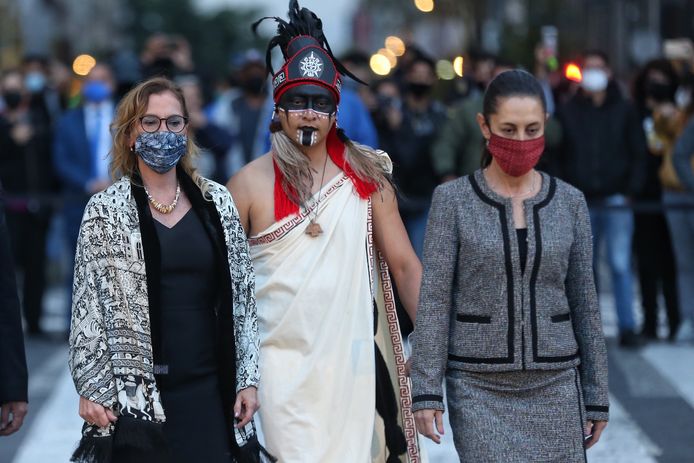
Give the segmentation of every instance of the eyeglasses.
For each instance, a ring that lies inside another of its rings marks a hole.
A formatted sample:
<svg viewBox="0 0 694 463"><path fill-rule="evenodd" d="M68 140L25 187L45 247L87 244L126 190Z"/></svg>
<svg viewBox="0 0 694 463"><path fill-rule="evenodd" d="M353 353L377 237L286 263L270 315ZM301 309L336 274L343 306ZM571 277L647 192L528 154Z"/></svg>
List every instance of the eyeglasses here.
<svg viewBox="0 0 694 463"><path fill-rule="evenodd" d="M166 118L160 118L154 115L146 115L140 118L140 123L143 130L149 133L157 132L161 125L161 121L165 121L165 125L170 132L177 133L181 132L184 129L188 122L188 118L178 115L173 115Z"/></svg>

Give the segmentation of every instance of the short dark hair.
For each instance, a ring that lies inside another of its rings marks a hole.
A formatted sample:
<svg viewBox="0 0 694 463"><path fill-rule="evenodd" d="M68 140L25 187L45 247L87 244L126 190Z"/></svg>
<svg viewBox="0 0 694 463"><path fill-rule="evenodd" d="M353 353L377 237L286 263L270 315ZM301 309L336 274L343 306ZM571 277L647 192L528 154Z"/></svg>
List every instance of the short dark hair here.
<svg viewBox="0 0 694 463"><path fill-rule="evenodd" d="M600 58L604 62L606 66L610 67L610 61L607 53L602 50L598 49L586 49L582 54L582 60L584 63L586 59L590 57L596 57Z"/></svg>
<svg viewBox="0 0 694 463"><path fill-rule="evenodd" d="M422 63L429 67L435 73L436 67L434 60L425 54L421 52L414 56L414 57L410 63L409 62L406 71L406 73L411 71L414 66L419 63Z"/></svg>

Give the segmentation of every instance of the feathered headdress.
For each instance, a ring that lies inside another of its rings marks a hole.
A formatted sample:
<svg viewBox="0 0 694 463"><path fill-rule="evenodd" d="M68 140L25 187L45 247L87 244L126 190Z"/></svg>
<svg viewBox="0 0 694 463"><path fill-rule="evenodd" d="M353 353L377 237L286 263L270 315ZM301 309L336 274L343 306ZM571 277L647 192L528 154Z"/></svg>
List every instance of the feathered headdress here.
<svg viewBox="0 0 694 463"><path fill-rule="evenodd" d="M266 54L266 64L268 72L273 74L273 96L276 103L288 89L304 84L312 84L324 87L331 91L339 104L343 75L347 76L360 83L364 83L344 67L334 56L322 28L322 21L317 15L307 8L299 8L298 0L289 0L288 22L281 18L268 16L256 21L252 26L253 31L257 33L257 29L260 23L267 19L271 19L278 23L277 34L269 42ZM274 73L271 61L272 50L279 45L286 62L278 72Z"/></svg>

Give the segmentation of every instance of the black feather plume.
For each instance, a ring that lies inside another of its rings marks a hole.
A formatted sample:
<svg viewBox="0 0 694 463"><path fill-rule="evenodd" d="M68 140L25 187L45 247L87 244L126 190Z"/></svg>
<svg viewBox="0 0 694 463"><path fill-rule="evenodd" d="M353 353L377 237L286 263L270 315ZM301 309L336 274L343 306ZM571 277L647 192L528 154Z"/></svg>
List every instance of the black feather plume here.
<svg viewBox="0 0 694 463"><path fill-rule="evenodd" d="M298 0L290 0L288 15L288 22L281 18L274 16L268 16L260 19L253 23L252 28L253 32L257 35L258 26L264 21L268 19L274 20L277 24L277 31L275 36L269 41L266 53L266 66L269 73L274 74L271 61L272 50L279 45L285 59L291 58L287 54L287 49L288 45L293 38L302 35L312 36L326 51L334 63L336 68L340 74L347 76L356 81L365 85L367 84L353 74L341 63L337 59L334 55L322 29L322 21L315 13L308 9L299 7Z"/></svg>

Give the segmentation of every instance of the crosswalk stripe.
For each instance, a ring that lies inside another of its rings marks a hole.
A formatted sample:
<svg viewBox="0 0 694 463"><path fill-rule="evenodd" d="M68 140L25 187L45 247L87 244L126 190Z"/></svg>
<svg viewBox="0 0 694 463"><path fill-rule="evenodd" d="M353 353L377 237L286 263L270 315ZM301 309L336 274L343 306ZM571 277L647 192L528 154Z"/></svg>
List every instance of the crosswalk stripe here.
<svg viewBox="0 0 694 463"><path fill-rule="evenodd" d="M41 463L46 462L67 463L79 439L82 421L77 412L78 408L78 396L66 365L58 376L53 380L54 392L38 413L38 416L26 436L15 458L13 463Z"/></svg>

